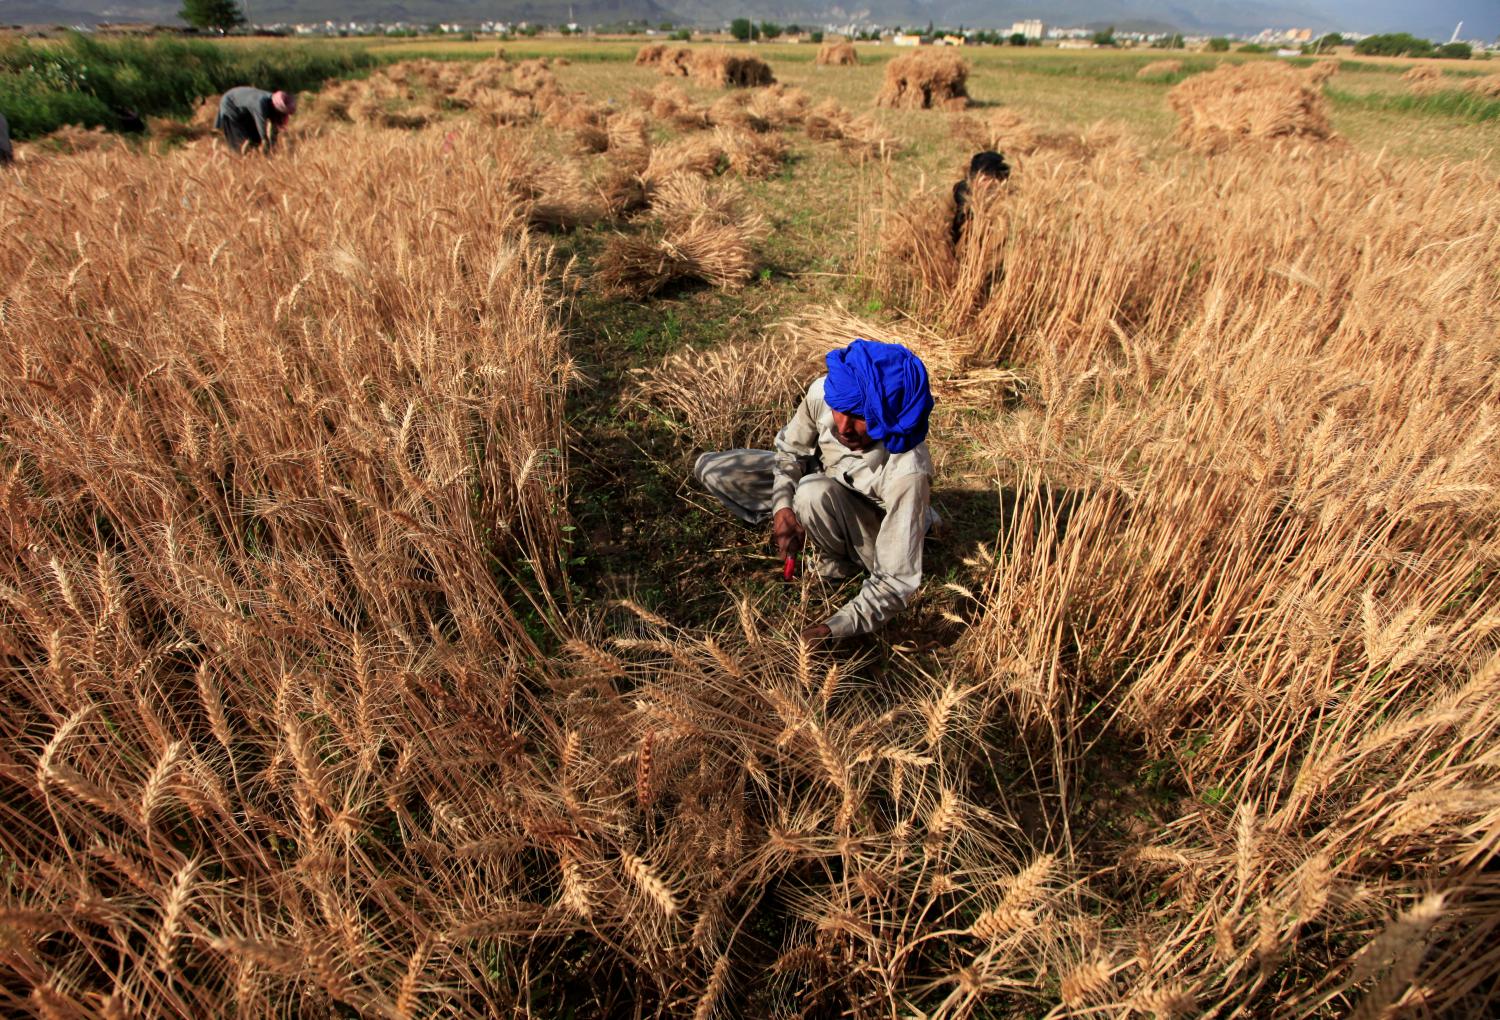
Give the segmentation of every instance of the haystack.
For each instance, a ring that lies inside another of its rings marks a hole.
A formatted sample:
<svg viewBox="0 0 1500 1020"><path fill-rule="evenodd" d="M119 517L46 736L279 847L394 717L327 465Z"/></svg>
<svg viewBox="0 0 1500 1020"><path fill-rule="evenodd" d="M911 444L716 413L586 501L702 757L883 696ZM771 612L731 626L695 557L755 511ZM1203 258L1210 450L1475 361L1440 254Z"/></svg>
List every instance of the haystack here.
<svg viewBox="0 0 1500 1020"><path fill-rule="evenodd" d="M193 122L187 122L165 117L147 116L147 133L153 141L165 142L188 141L208 136L214 132L211 125L203 125Z"/></svg>
<svg viewBox="0 0 1500 1020"><path fill-rule="evenodd" d="M1495 99L1500 99L1500 73L1488 75L1470 80L1463 86L1465 90L1482 98Z"/></svg>
<svg viewBox="0 0 1500 1020"><path fill-rule="evenodd" d="M1137 79L1150 79L1167 77L1181 72L1183 66L1181 61L1175 60L1161 60L1148 63L1137 72Z"/></svg>
<svg viewBox="0 0 1500 1020"><path fill-rule="evenodd" d="M1319 82L1305 72L1283 64L1258 62L1239 65L1226 64L1208 73L1193 76L1169 90L1168 103L1180 118L1178 138L1195 151L1213 153L1241 143L1256 143L1278 139L1325 140L1332 136L1328 118L1328 105Z"/></svg>
<svg viewBox="0 0 1500 1020"><path fill-rule="evenodd" d="M776 83L770 66L759 58L732 52L722 47L699 50L692 53L690 64L691 78L700 85L720 88L733 87L739 88L765 86Z"/></svg>
<svg viewBox="0 0 1500 1020"><path fill-rule="evenodd" d="M1442 88L1442 70L1424 65L1413 67L1400 76L1412 92L1421 94L1434 92Z"/></svg>
<svg viewBox="0 0 1500 1020"><path fill-rule="evenodd" d="M711 177L719 173L726 158L726 154L717 137L699 135L682 139L652 151L642 174L649 188L654 188L680 173L690 173L702 177Z"/></svg>
<svg viewBox="0 0 1500 1020"><path fill-rule="evenodd" d="M655 62L658 72L663 75L671 77L688 77L691 73L693 50L683 47L664 49Z"/></svg>
<svg viewBox="0 0 1500 1020"><path fill-rule="evenodd" d="M876 106L900 109L965 109L969 101L966 90L966 82L969 71L969 64L956 54L947 50L921 49L896 57L886 65L883 85L876 99Z"/></svg>
<svg viewBox="0 0 1500 1020"><path fill-rule="evenodd" d="M815 64L819 66L856 66L859 62L856 49L851 42L843 40L837 41L826 41L820 47L815 59Z"/></svg>
<svg viewBox="0 0 1500 1020"><path fill-rule="evenodd" d="M556 77L550 67L550 62L545 58L536 58L523 61L516 66L511 74L514 87L523 92L534 94L547 89L556 87Z"/></svg>
<svg viewBox="0 0 1500 1020"><path fill-rule="evenodd" d="M655 43L645 45L638 50L634 60L635 66L653 66L659 63L667 49L666 44Z"/></svg>
<svg viewBox="0 0 1500 1020"><path fill-rule="evenodd" d="M960 139L970 148L978 150L994 150L1012 154L1028 154L1043 146L1043 136L1015 110L1002 107L985 116L967 116L955 118L951 121L950 128L954 136Z"/></svg>
<svg viewBox="0 0 1500 1020"><path fill-rule="evenodd" d="M120 136L109 132L101 127L86 128L76 125L68 124L60 127L38 140L37 147L45 151L75 154L98 151L114 150L123 147L124 143Z"/></svg>

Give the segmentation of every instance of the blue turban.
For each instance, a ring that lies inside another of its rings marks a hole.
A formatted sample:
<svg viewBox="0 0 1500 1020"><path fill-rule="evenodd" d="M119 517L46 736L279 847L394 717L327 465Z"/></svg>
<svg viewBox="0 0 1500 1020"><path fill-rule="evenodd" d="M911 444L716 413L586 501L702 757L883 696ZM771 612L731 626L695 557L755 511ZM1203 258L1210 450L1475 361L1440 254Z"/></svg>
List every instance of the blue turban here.
<svg viewBox="0 0 1500 1020"><path fill-rule="evenodd" d="M827 403L840 412L859 416L865 420L871 438L884 444L891 453L901 453L918 445L927 437L930 413L934 404L925 367L920 359L904 345L855 339L849 346L831 351L826 355L827 375L824 392Z"/></svg>

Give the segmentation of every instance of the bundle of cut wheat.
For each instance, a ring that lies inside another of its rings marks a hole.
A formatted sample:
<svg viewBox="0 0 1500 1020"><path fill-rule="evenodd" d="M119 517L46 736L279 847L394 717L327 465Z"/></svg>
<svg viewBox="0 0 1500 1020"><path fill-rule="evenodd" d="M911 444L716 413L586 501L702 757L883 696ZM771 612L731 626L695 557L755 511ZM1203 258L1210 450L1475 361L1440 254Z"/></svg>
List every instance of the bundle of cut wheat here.
<svg viewBox="0 0 1500 1020"><path fill-rule="evenodd" d="M1180 60L1159 60L1145 64L1137 73L1137 78L1144 79L1150 79L1170 77L1181 72L1183 66Z"/></svg>
<svg viewBox="0 0 1500 1020"><path fill-rule="evenodd" d="M899 139L891 133L870 114L855 117L836 100L829 98L814 106L804 117L804 130L812 141L836 141L844 153L852 158L862 158L893 153L900 144Z"/></svg>
<svg viewBox="0 0 1500 1020"><path fill-rule="evenodd" d="M1043 146L1042 137L1032 125L1014 109L1002 107L986 115L975 115L956 117L950 122L950 129L955 137L976 149L990 149L1016 154L1027 154Z"/></svg>
<svg viewBox="0 0 1500 1020"><path fill-rule="evenodd" d="M1483 98L1494 99L1500 99L1500 74L1491 74L1469 80L1463 86L1465 90Z"/></svg>
<svg viewBox="0 0 1500 1020"><path fill-rule="evenodd" d="M691 68L694 56L694 51L684 46L674 48L664 48L664 52L657 57L655 64L660 74L670 77L687 77L691 75Z"/></svg>
<svg viewBox="0 0 1500 1020"><path fill-rule="evenodd" d="M788 143L781 134L719 128L715 133L715 138L727 156L730 169L744 177L755 179L768 177L777 172L787 159Z"/></svg>
<svg viewBox="0 0 1500 1020"><path fill-rule="evenodd" d="M770 125L760 114L751 112L749 104L752 97L749 92L737 91L725 95L714 101L709 107L706 113L709 124L716 127L755 131L764 131L769 129Z"/></svg>
<svg viewBox="0 0 1500 1020"><path fill-rule="evenodd" d="M695 103L681 87L669 81L662 81L649 91L637 89L632 91L632 99L650 112L652 116L683 130L699 129L709 126L709 118L707 112Z"/></svg>
<svg viewBox="0 0 1500 1020"><path fill-rule="evenodd" d="M692 177L668 180L662 187L667 196L664 213L640 235L618 235L609 241L595 263L594 281L604 292L640 300L678 281L701 280L723 289L738 288L750 279L757 263L752 248L765 234L764 221L757 215L748 215L739 210L736 203L692 182Z"/></svg>
<svg viewBox="0 0 1500 1020"><path fill-rule="evenodd" d="M1312 81L1321 84L1327 81L1340 71L1341 61L1335 57L1316 61L1305 71Z"/></svg>
<svg viewBox="0 0 1500 1020"><path fill-rule="evenodd" d="M101 127L86 128L71 124L65 124L39 139L36 145L38 149L55 153L78 154L123 148L125 144L120 135L107 131Z"/></svg>
<svg viewBox="0 0 1500 1020"><path fill-rule="evenodd" d="M697 135L682 138L652 150L643 176L654 186L681 172L687 172L703 177L715 176L724 168L726 155L721 143L714 135Z"/></svg>
<svg viewBox="0 0 1500 1020"><path fill-rule="evenodd" d="M424 104L402 109L381 111L375 121L381 127L395 129L412 130L424 127L440 118L440 114L430 106Z"/></svg>
<svg viewBox="0 0 1500 1020"><path fill-rule="evenodd" d="M659 64L668 47L661 43L653 43L640 47L634 59L634 65L639 66L651 66Z"/></svg>
<svg viewBox="0 0 1500 1020"><path fill-rule="evenodd" d="M919 49L892 59L885 67L883 84L876 98L876 106L903 109L964 109L970 102L965 88L970 65L958 55L945 49Z"/></svg>
<svg viewBox="0 0 1500 1020"><path fill-rule="evenodd" d="M776 84L764 89L758 89L751 93L745 108L751 116L763 122L769 127L781 127L803 123L811 104L811 97L803 89Z"/></svg>
<svg viewBox="0 0 1500 1020"><path fill-rule="evenodd" d="M815 66L856 66L859 62L854 44L846 40L830 40L824 42L820 47L815 59Z"/></svg>
<svg viewBox="0 0 1500 1020"><path fill-rule="evenodd" d="M1419 65L1411 68L1401 75L1401 80L1406 83L1411 92L1420 94L1429 93L1440 90L1443 86L1443 72L1438 68L1427 65Z"/></svg>
<svg viewBox="0 0 1500 1020"><path fill-rule="evenodd" d="M1328 105L1319 82L1305 72L1283 64L1258 62L1237 65L1227 64L1179 83L1168 94L1168 103L1179 116L1178 138L1195 151L1213 153L1238 144L1262 142L1278 139L1325 140L1332 136L1328 118Z"/></svg>
<svg viewBox="0 0 1500 1020"><path fill-rule="evenodd" d="M165 117L147 117L147 132L152 141L165 142L188 141L214 134L211 125L206 126Z"/></svg>
<svg viewBox="0 0 1500 1020"><path fill-rule="evenodd" d="M692 79L700 85L724 88L744 88L775 84L775 79L770 66L759 58L734 52L722 47L692 51L689 68Z"/></svg>
<svg viewBox="0 0 1500 1020"><path fill-rule="evenodd" d="M520 91L534 95L541 91L557 88L556 74L551 70L551 62L546 58L532 58L517 64L512 72L513 86Z"/></svg>

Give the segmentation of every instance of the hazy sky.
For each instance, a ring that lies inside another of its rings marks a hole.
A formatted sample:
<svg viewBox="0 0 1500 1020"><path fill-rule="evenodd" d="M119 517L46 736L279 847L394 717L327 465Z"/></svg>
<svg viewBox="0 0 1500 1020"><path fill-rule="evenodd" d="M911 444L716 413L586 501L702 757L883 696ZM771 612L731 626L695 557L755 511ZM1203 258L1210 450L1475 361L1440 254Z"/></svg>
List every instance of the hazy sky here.
<svg viewBox="0 0 1500 1020"><path fill-rule="evenodd" d="M1310 8L1326 10L1339 23L1352 30L1375 31L1407 31L1443 42L1448 39L1458 21L1464 21L1462 38L1494 39L1500 32L1500 0L1304 0Z"/></svg>

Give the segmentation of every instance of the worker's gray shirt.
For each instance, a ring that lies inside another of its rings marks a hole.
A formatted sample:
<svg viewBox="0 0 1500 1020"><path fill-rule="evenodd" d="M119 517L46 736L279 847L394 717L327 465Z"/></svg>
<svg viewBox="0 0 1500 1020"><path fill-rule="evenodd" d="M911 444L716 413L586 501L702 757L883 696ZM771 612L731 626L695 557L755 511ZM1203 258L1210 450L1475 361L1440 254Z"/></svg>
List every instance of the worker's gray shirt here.
<svg viewBox="0 0 1500 1020"><path fill-rule="evenodd" d="M926 441L902 453L890 453L882 442L862 453L848 449L834 436L832 410L824 398L825 376L814 380L791 420L777 435L772 505L774 513L793 504L798 481L803 477L815 451L821 457L822 471L833 480L871 500L886 512L875 543L875 561L858 595L826 622L835 637L874 631L899 612L916 591L921 583L923 543L929 521L930 486L933 467Z"/></svg>
<svg viewBox="0 0 1500 1020"><path fill-rule="evenodd" d="M248 135L252 126L257 137L269 147L274 143L267 123L275 113L271 93L251 86L240 86L228 90L222 97L215 125L216 130L223 130L226 121L234 121L241 127L241 133Z"/></svg>

